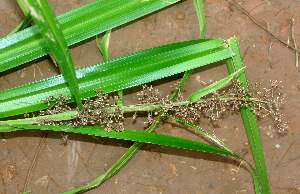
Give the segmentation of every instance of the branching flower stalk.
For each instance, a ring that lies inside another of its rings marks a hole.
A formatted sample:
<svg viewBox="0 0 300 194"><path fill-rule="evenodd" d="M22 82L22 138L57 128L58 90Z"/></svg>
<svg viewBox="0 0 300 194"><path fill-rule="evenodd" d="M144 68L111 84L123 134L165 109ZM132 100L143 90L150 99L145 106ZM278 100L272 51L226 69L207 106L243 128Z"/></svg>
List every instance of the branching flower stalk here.
<svg viewBox="0 0 300 194"><path fill-rule="evenodd" d="M231 110L237 110L241 106L250 106L256 115L264 117L269 115L273 116L276 123L276 130L283 132L287 127L288 122L282 122L282 113L279 112L279 108L284 104L284 98L281 98L281 87L278 86L282 82L274 81L270 81L271 87L267 88L259 89L259 84L254 84L252 91L241 87L241 84L237 80L229 91L215 91L194 103L183 99L180 93L175 102L168 100L169 96L162 98L160 92L152 87L143 86L143 90L137 94L139 103L134 105L120 106L116 104L120 100L118 96L110 97L106 94L102 94L102 90L96 91L98 96L94 99L89 98L85 100L82 111L73 111L64 103L71 98L61 96L57 99L50 97L44 102L50 104L51 100L55 102L47 111L41 111L36 123L40 125L71 125L75 128L87 125L97 125L106 126L108 131L114 130L119 131L124 131L124 127L123 120L125 112L134 112L133 119L136 119L137 112L148 112L148 116L145 124L152 124L153 120L152 116L156 116L161 112L171 115L175 118L181 119L191 123L193 123L198 120L203 116L208 118L213 121L217 121L224 116L225 112ZM51 118L51 115L65 113L67 112L72 113L72 120L62 121L56 121Z"/></svg>

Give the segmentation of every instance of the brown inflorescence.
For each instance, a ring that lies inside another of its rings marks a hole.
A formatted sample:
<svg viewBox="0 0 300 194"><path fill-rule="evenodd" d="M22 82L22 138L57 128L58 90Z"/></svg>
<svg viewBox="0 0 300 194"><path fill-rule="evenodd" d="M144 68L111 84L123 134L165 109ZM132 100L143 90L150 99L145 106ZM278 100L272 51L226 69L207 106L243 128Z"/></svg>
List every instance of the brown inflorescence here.
<svg viewBox="0 0 300 194"><path fill-rule="evenodd" d="M186 103L183 105L178 105L175 103L183 101L181 92L175 101L170 101L168 96L162 98L160 92L156 89L143 85L142 91L137 93L139 106L156 106L155 110L148 111L147 121L143 123L150 124L154 121L153 116L157 116L161 112L162 114L166 113L175 117L181 118L193 123L201 118L201 116L208 118L212 121L217 121L224 117L226 111L236 110L242 107L250 107L253 112L259 117L265 117L269 115L273 116L277 131L282 132L286 130L288 123L282 121L282 113L279 112L281 106L284 105L284 99L282 96L280 81L270 81L270 88L260 88L260 83L251 86L251 90L243 87L241 81L234 81L232 88L227 91L215 91L202 98L198 102L192 103ZM78 110L72 121L67 121L55 122L50 120L46 117L40 124L45 125L71 125L75 128L87 125L96 125L105 126L107 131L115 130L116 131L124 131L124 122L123 124L124 113L121 106L117 105L118 100L120 100L118 96L110 97L106 94L103 94L101 90L95 90L97 97L93 99L88 98L84 101L83 110ZM40 111L39 116L50 115L69 111L72 109L65 103L72 98L59 95L59 98L48 97L45 101L51 107L45 111ZM132 119L136 119L137 115L137 111L133 108L131 111L135 112ZM26 112L25 116L29 116Z"/></svg>

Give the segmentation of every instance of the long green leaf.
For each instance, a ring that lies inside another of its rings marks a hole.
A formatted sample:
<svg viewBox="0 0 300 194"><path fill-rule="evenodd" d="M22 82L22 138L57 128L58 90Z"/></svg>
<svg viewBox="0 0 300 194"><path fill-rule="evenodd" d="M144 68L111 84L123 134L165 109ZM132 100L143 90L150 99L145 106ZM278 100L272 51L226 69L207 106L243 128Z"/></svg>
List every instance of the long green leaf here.
<svg viewBox="0 0 300 194"><path fill-rule="evenodd" d="M17 0L17 2L21 9L24 15L27 16L30 12L29 8L27 7L25 1L23 0Z"/></svg>
<svg viewBox="0 0 300 194"><path fill-rule="evenodd" d="M56 126L48 126L26 125L15 124L8 126L13 129L10 131L21 130L38 130L36 129L45 130L61 131L70 132L105 137L120 139L135 141L139 141L134 146L130 148L130 152L127 152L114 166L117 168L111 168L109 172L99 177L91 183L87 185L71 191L67 192L68 194L73 193L81 192L95 187L105 180L109 178L118 172L122 166L126 164L132 156L129 156L138 151L142 143L150 143L154 144L186 149L206 152L213 153L222 154L235 157L242 160L246 161L250 166L254 174L256 173L254 168L245 160L241 157L229 151L213 146L199 142L171 136L151 133L139 131L131 130L124 130L124 132L115 132L117 131L106 132L104 127L96 127L90 126L82 127L75 129L69 126L62 126L64 125ZM4 124L0 121L0 130L2 125L9 125Z"/></svg>
<svg viewBox="0 0 300 194"><path fill-rule="evenodd" d="M25 0L24 2L27 6L31 13L31 15L39 28L44 38L50 49L54 54L59 63L60 64L64 74L64 78L67 80L68 84L71 89L72 93L75 98L77 105L80 110L84 108L83 107L79 93L79 89L76 78L74 65L72 59L68 46L66 42L60 26L47 0L41 0L37 1L33 0Z"/></svg>
<svg viewBox="0 0 300 194"><path fill-rule="evenodd" d="M9 33L9 35L13 34L24 29L30 25L30 24L33 20L30 14L27 14L25 18L22 23L17 26L14 30Z"/></svg>
<svg viewBox="0 0 300 194"><path fill-rule="evenodd" d="M271 193L270 188L267 170L264 155L258 126L256 116L250 108L249 106L247 107L240 107L241 112L245 127L250 146L257 171L258 175L258 180L254 179L255 187L257 193L262 193L264 194ZM229 47L233 50L233 52L237 55L232 58L226 60L228 68L230 73L233 73L245 67L243 63L242 58L239 47L238 41L235 37L228 40ZM242 82L242 87L249 88L247 78L245 72L235 78Z"/></svg>
<svg viewBox="0 0 300 194"><path fill-rule="evenodd" d="M96 95L93 89L102 89L104 93L107 93L135 86L159 79L202 66L231 57L234 55L230 49L223 45L223 40L218 39L212 40L195 40L167 45L154 48L135 53L82 69L76 70L77 79L79 84L79 90L82 98L88 98ZM23 86L0 92L0 118L24 113L44 109L48 107L43 101L50 96L57 98L61 94L64 96L70 96L71 93L62 75L54 77L29 84ZM74 102L73 98L68 102Z"/></svg>
<svg viewBox="0 0 300 194"><path fill-rule="evenodd" d="M57 18L62 30L68 46L69 46L98 34L114 28L128 22L178 2L180 0L152 0L148 1L134 0L98 0L57 17ZM0 40L0 72L4 71L48 54L51 52L40 31L37 26L34 26L4 38Z"/></svg>
<svg viewBox="0 0 300 194"><path fill-rule="evenodd" d="M104 127L87 126L81 127L74 129L73 127L65 125L54 126L50 125L39 125L41 126L33 125L23 125L15 124L10 126L15 127L16 130L38 130L38 129L42 130L61 131L77 133L97 136L113 138L120 139L142 142L168 146L186 149L201 151L213 153L223 154L236 157L236 155L226 150L216 147L199 142L171 136L159 134L143 132L144 131L126 130L125 128L124 132L115 132L117 131L106 132ZM2 124L1 120L0 124Z"/></svg>
<svg viewBox="0 0 300 194"><path fill-rule="evenodd" d="M188 126L197 130L212 140L217 144L222 147L226 150L232 153L233 153L226 145L225 143L224 143L219 139L215 136L208 133L203 129L192 123L183 119L176 117L174 117L170 115L164 113L164 115L170 118L174 118L173 119L187 125Z"/></svg>
<svg viewBox="0 0 300 194"><path fill-rule="evenodd" d="M191 101L189 102L194 103L200 100L200 98L201 98L209 93L210 93L219 89L223 87L235 76L240 73L242 69L239 70L235 72L223 79L202 89L197 91L193 93L188 97L188 101Z"/></svg>
<svg viewBox="0 0 300 194"><path fill-rule="evenodd" d="M199 23L200 31L200 39L205 39L206 24L205 19L205 14L203 5L203 1L201 0L194 0L194 3L198 19Z"/></svg>

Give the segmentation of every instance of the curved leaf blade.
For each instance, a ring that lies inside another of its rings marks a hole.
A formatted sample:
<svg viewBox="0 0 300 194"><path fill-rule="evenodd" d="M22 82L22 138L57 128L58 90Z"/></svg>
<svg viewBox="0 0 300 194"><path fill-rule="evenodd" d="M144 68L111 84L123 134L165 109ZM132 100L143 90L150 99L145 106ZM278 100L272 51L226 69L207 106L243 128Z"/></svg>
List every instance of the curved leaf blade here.
<svg viewBox="0 0 300 194"><path fill-rule="evenodd" d="M206 95L223 87L235 76L240 73L242 69L239 70L235 72L223 79L215 83L208 86L193 93L189 96L187 100L191 102L192 103L194 103L200 100L200 98L201 98Z"/></svg>
<svg viewBox="0 0 300 194"><path fill-rule="evenodd" d="M111 30L108 30L105 34L101 42L101 46L99 43L97 35L96 36L96 40L97 46L100 52L102 53L104 61L106 61L110 60L109 53L109 44L110 40Z"/></svg>
<svg viewBox="0 0 300 194"><path fill-rule="evenodd" d="M81 111L83 107L79 93L79 89L75 73L75 70L71 55L60 26L47 0L42 0L38 1L32 0L25 0L24 2L27 6L30 11L33 18L35 22L39 28L46 42L55 56L61 66L64 74L64 77L67 81L75 98L77 105Z"/></svg>
<svg viewBox="0 0 300 194"><path fill-rule="evenodd" d="M33 20L30 14L27 14L25 18L22 23L19 24L14 30L9 33L9 35L13 34L24 29L28 26L30 25L30 24Z"/></svg>

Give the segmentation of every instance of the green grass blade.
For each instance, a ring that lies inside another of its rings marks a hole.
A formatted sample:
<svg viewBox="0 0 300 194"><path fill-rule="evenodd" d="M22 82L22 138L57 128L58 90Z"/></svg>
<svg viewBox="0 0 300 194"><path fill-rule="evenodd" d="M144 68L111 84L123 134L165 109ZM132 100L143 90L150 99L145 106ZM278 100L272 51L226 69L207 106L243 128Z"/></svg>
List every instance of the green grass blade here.
<svg viewBox="0 0 300 194"><path fill-rule="evenodd" d="M12 124L11 126L16 128L20 130L44 130L61 131L77 133L91 135L105 137L142 142L145 143L149 143L168 146L186 149L201 151L213 153L224 154L232 156L235 155L225 150L213 146L198 142L181 138L165 135L150 133L141 131L129 130L124 129L124 132L118 132L114 131L108 132L105 131L105 127L85 126L74 129L73 127L65 125L54 126L48 125L39 125L41 126L34 125L30 125ZM67 128L70 129L63 130Z"/></svg>
<svg viewBox="0 0 300 194"><path fill-rule="evenodd" d="M242 69L239 70L235 72L223 79L202 89L195 92L191 94L188 98L188 100L192 103L194 103L200 100L200 98L201 98L206 95L223 87L235 76L240 73Z"/></svg>
<svg viewBox="0 0 300 194"><path fill-rule="evenodd" d="M87 185L85 185L81 187L75 189L62 193L63 194L75 194L82 193L92 188L89 187L95 188L93 187L97 187L94 185L96 185L104 178L105 174L102 174L102 175L98 177Z"/></svg>
<svg viewBox="0 0 300 194"><path fill-rule="evenodd" d="M194 0L194 3L198 18L200 30L200 39L205 39L206 24L205 21L205 14L202 0ZM193 72L193 69L186 71L179 85L179 89L175 90L171 98L173 99L173 100L177 98L179 92L183 90L184 85L186 84Z"/></svg>
<svg viewBox="0 0 300 194"><path fill-rule="evenodd" d="M42 0L38 1L32 0L26 0L24 1L28 8L35 22L39 28L46 42L55 56L62 68L64 74L64 78L66 79L78 106L81 111L83 107L79 93L79 88L77 82L74 66L71 55L60 26L47 0Z"/></svg>
<svg viewBox="0 0 300 194"><path fill-rule="evenodd" d="M137 153L144 143L145 142L140 142L136 141L127 151L108 171L103 175L105 176L102 175L96 179L91 183L87 185L85 189L81 191L86 191L93 188L98 186L102 184L102 183L116 174L130 161L133 156ZM146 133L152 133L157 127L161 121L163 117L160 114L151 125L147 130Z"/></svg>
<svg viewBox="0 0 300 194"><path fill-rule="evenodd" d="M25 1L23 0L17 0L17 2L21 9L24 15L27 16L28 15L30 11L26 5Z"/></svg>
<svg viewBox="0 0 300 194"><path fill-rule="evenodd" d="M172 115L167 115L165 112L164 115L166 115L166 116L182 123L187 125L188 126L197 130L202 133L206 136L212 140L220 146L222 147L226 150L232 153L233 153L226 145L225 143L224 143L215 136L213 135L211 135L205 131L205 130L200 127L198 127L198 126L183 119L176 117L170 116Z"/></svg>
<svg viewBox="0 0 300 194"><path fill-rule="evenodd" d="M257 123L256 116L250 108L251 107L240 107L241 112L245 127L254 160L258 175L259 180L254 180L256 185L255 189L259 192L264 193L271 193L270 188L267 170L261 141L258 124ZM233 51L236 55L231 59L226 60L228 68L230 73L233 73L244 67L239 47L238 41L235 37L228 40L229 46ZM247 78L245 72L235 78L242 82L242 87L248 88L248 83ZM262 184L259 187L258 184Z"/></svg>
<svg viewBox="0 0 300 194"><path fill-rule="evenodd" d="M17 26L13 31L8 34L9 35L11 35L26 28L27 27L28 27L33 20L30 14L27 14L25 18L22 23Z"/></svg>
<svg viewBox="0 0 300 194"><path fill-rule="evenodd" d="M114 131L106 132L104 127L88 126L84 126L74 129L73 127L66 125L53 126L51 125L24 125L14 124L10 127L14 127L19 130L42 130L61 131L77 133L97 136L104 137L142 142L145 143L149 143L167 146L180 148L207 152L227 155L237 157L236 155L226 150L213 146L199 142L194 141L177 137L140 131L130 130L125 129L124 132L118 132ZM1 122L0 122L1 125L6 125Z"/></svg>
<svg viewBox="0 0 300 194"><path fill-rule="evenodd" d="M111 30L108 30L105 34L101 42L101 46L99 43L97 35L96 36L96 40L97 46L100 52L102 53L104 61L110 60L109 53L109 44L111 32Z"/></svg>
<svg viewBox="0 0 300 194"><path fill-rule="evenodd" d="M195 40L167 45L154 48L135 53L82 69L76 70L76 73L81 97L86 98L96 96L94 89L102 89L104 93L108 93L132 87L169 76L231 57L234 55L231 50L223 45L223 40L218 39L212 40ZM71 93L62 75L54 77L29 84L23 86L0 92L0 118L16 115L48 108L47 104L43 101L50 96L57 98L61 94L64 96L70 96ZM69 102L74 102L73 97Z"/></svg>
<svg viewBox="0 0 300 194"><path fill-rule="evenodd" d="M62 30L68 46L72 45L76 43L94 36L98 34L126 23L178 2L180 0L153 0L149 1L133 0L98 0L91 3L66 13L59 16L57 18ZM0 40L0 72L4 71L43 56L49 54L51 51L37 26L34 26L9 36Z"/></svg>
<svg viewBox="0 0 300 194"><path fill-rule="evenodd" d="M199 23L200 31L200 39L205 39L206 24L205 19L205 14L203 5L203 1L201 0L194 0L194 3L198 19Z"/></svg>
<svg viewBox="0 0 300 194"><path fill-rule="evenodd" d="M207 152L212 153L223 154L228 156L232 156L245 161L243 158L231 152L217 147L202 143L194 141L176 137L165 135L150 133L149 132L154 129L149 129L148 132L137 131L133 130L124 130L124 132L115 132L117 131L106 132L104 127L96 127L90 126L82 127L75 129L69 126L48 126L26 125L13 124L11 127L15 128L17 130L39 130L37 129L46 130L61 131L78 133L104 137L128 140L134 141L138 141L139 143L136 142L110 170L106 174L102 175L92 182L87 185L71 191L65 193L73 193L82 192L91 189L100 185L101 183L115 174L128 162L135 153L139 150L143 143L150 143L160 145L168 146L185 149ZM161 119L161 118L157 122L152 125L155 129ZM4 124L0 121L0 129L1 129ZM246 161L250 165L251 169L255 171L253 167Z"/></svg>

